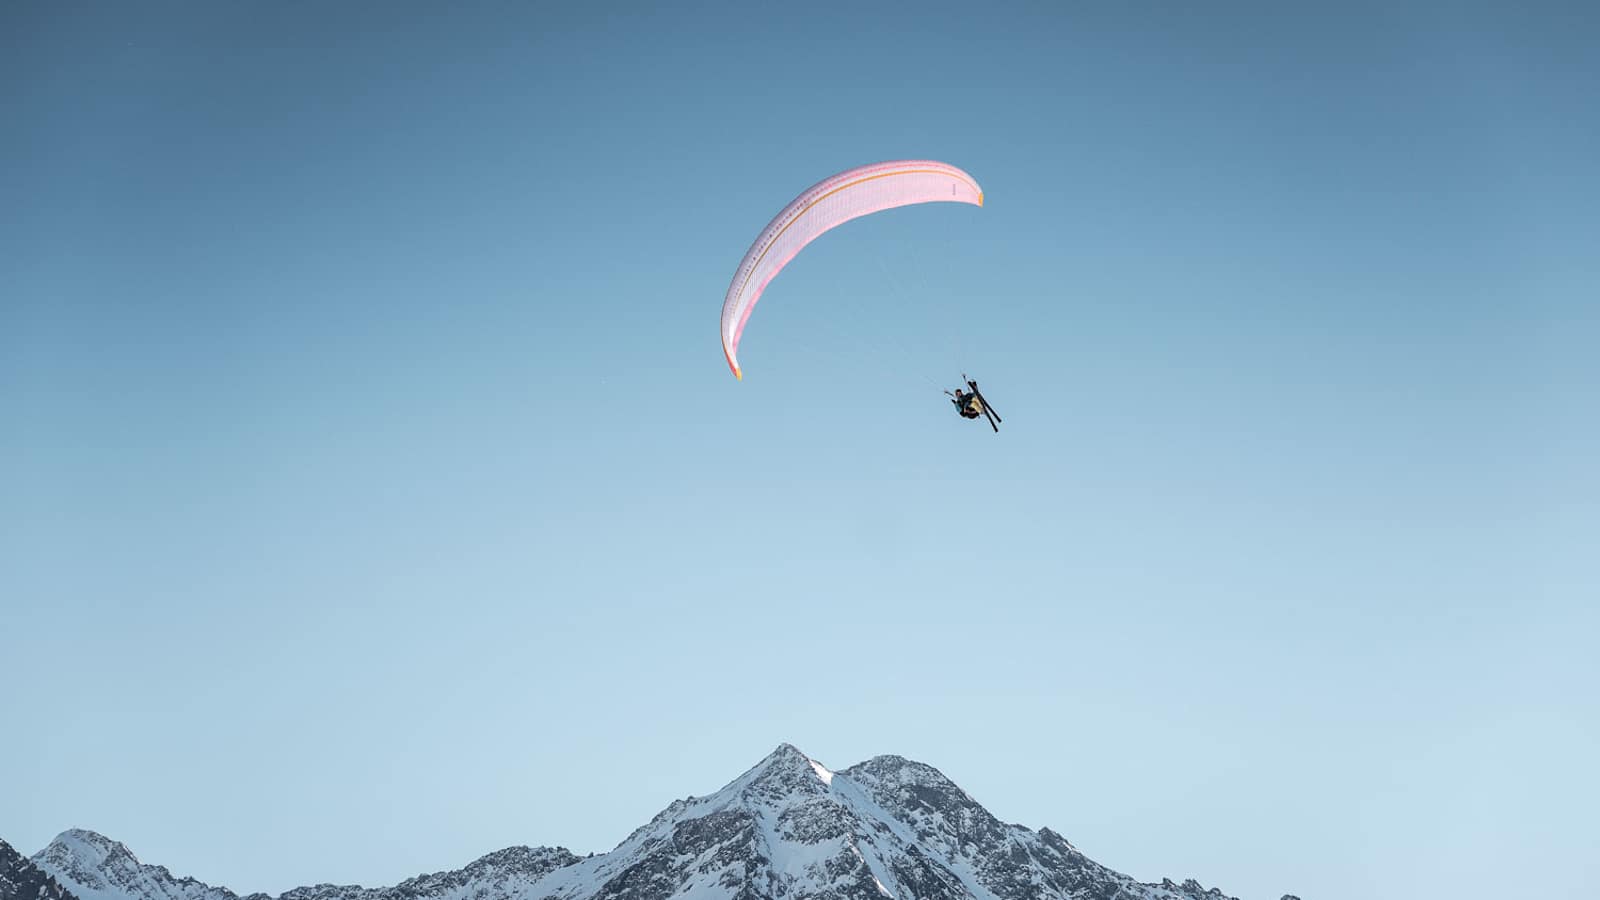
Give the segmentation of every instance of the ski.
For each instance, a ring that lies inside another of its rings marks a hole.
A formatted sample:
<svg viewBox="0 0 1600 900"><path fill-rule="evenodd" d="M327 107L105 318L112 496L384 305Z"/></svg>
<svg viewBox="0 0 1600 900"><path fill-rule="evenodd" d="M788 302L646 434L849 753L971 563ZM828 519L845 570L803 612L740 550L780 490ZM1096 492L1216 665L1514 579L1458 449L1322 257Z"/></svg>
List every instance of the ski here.
<svg viewBox="0 0 1600 900"><path fill-rule="evenodd" d="M983 396L977 386L975 381L971 380L963 373L963 378L971 389L973 393L978 399L986 415L992 417L991 424L995 431L998 431L996 423L1004 420L990 406L987 400Z"/></svg>

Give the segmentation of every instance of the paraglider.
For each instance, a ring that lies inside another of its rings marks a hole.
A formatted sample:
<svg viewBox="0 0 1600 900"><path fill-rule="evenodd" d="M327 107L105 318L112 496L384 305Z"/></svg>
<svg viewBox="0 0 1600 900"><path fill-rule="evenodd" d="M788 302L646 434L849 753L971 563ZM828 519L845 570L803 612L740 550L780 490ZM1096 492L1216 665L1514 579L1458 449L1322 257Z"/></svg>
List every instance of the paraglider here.
<svg viewBox="0 0 1600 900"><path fill-rule="evenodd" d="M852 168L817 183L792 201L766 226L740 262L727 293L721 315L721 337L727 363L735 378L743 379L737 356L738 344L754 306L770 281L808 244L826 232L850 220L887 209L929 202L957 202L983 206L983 192L973 177L955 166L930 160L901 160Z"/></svg>

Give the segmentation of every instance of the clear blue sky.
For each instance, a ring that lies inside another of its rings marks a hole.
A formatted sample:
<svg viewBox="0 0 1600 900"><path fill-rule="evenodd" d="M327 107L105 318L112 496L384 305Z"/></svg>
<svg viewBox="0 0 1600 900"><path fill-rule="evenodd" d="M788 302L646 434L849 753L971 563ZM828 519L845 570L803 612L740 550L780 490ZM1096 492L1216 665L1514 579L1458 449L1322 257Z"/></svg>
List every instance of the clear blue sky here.
<svg viewBox="0 0 1600 900"><path fill-rule="evenodd" d="M1282 4L929 5L689 4L686 11L594 4L17 4L0 10L0 663L5 695L0 835L31 853L68 826L96 828L175 870L248 892L322 881L386 884L515 843L607 850L675 797L712 791L785 740L835 768L891 751L937 765L1004 820L1058 829L1095 859L1145 879L1196 877L1246 898L1577 896L1598 877L1600 599L1600 15L1593 6ZM742 384L725 369L715 323L734 265L768 218L813 181L852 165L904 157L940 158L971 171L988 193L984 209L942 204L888 212L827 234L773 282L744 335ZM975 375L1007 420L1000 436L957 417L937 390Z"/></svg>

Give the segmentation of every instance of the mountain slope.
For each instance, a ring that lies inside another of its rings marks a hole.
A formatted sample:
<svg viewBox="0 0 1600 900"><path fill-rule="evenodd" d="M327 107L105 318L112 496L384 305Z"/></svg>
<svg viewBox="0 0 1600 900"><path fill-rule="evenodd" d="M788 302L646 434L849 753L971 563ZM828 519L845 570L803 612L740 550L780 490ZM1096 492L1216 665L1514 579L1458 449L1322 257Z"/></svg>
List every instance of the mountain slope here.
<svg viewBox="0 0 1600 900"><path fill-rule="evenodd" d="M54 879L4 841L0 839L0 900L77 900L67 891Z"/></svg>

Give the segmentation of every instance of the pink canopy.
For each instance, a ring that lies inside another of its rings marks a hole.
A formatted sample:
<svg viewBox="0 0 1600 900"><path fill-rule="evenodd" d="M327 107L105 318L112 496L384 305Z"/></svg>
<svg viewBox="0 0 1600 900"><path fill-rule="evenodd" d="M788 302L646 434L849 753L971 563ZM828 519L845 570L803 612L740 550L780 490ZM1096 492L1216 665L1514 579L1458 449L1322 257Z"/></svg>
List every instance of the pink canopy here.
<svg viewBox="0 0 1600 900"><path fill-rule="evenodd" d="M925 160L904 160L867 165L841 172L809 188L787 206L768 224L742 259L725 298L721 319L721 333L726 360L736 378L743 378L736 354L739 341L753 308L770 281L807 245L825 232L855 218L892 208L927 202L959 202L983 206L983 193L973 177L960 169L941 162Z"/></svg>

